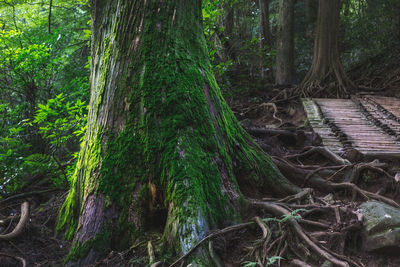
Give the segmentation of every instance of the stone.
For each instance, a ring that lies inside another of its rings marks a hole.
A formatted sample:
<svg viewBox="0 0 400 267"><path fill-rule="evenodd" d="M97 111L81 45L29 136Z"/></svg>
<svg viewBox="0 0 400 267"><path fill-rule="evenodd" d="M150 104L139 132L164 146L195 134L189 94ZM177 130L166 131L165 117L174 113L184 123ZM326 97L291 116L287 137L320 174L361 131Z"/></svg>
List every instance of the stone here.
<svg viewBox="0 0 400 267"><path fill-rule="evenodd" d="M381 250L386 252L399 251L400 247L400 209L396 208L384 203L376 201L369 201L360 205L360 212L364 218L364 240L363 245L365 250L369 252L372 251Z"/></svg>
<svg viewBox="0 0 400 267"><path fill-rule="evenodd" d="M325 261L324 262L320 267L333 267L333 263L327 260Z"/></svg>

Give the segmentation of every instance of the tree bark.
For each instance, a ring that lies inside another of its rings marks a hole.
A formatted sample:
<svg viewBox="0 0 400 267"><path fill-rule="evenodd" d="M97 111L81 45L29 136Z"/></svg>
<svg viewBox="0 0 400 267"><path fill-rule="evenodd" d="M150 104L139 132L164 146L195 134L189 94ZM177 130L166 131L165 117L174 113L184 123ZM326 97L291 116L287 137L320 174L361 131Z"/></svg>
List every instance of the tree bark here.
<svg viewBox="0 0 400 267"><path fill-rule="evenodd" d="M400 42L400 4L397 8L397 23L398 39L399 44Z"/></svg>
<svg viewBox="0 0 400 267"><path fill-rule="evenodd" d="M279 85L289 85L293 83L293 79L294 51L294 8L295 0L279 0L279 17L277 39L277 46L276 69L276 78L275 82Z"/></svg>
<svg viewBox="0 0 400 267"><path fill-rule="evenodd" d="M272 43L272 37L270 29L269 14L269 8L270 0L259 0L260 12L260 29L261 41L260 43L262 48L266 47L270 47Z"/></svg>
<svg viewBox="0 0 400 267"><path fill-rule="evenodd" d="M330 93L338 95L347 95L347 89L348 89L354 86L345 73L340 60L340 56L338 48L339 16L340 18L340 0L330 0L328 1L320 1L319 6L317 24L317 30L315 38L313 60L312 65L308 73L304 79L301 85L305 92L305 95L312 95L318 90L327 88Z"/></svg>
<svg viewBox="0 0 400 267"><path fill-rule="evenodd" d="M52 0L50 0L49 5L48 20L48 33L51 34L51 23L52 7Z"/></svg>
<svg viewBox="0 0 400 267"><path fill-rule="evenodd" d="M226 10L227 10L224 21L225 31L225 38L224 45L226 53L230 59L236 59L236 53L233 41L233 37L234 19L234 9L230 5L226 5Z"/></svg>
<svg viewBox="0 0 400 267"><path fill-rule="evenodd" d="M241 127L223 98L214 78L201 25L201 1L171 0L167 1L149 0L145 1L103 0L91 2L92 16L91 97L86 136L82 145L70 192L60 212L57 230L64 231L67 238L73 238L73 246L67 260L74 266L82 266L93 262L110 249L124 248L156 224L164 228L164 241L178 254L185 253L206 235L207 230L228 224L239 217L242 196L239 185L256 186L260 190L282 195L298 192L298 188L289 183L274 165L271 160ZM206 260L205 256L198 255L202 260Z"/></svg>
<svg viewBox="0 0 400 267"><path fill-rule="evenodd" d="M268 0L259 0L260 14L260 26L259 24L260 32L260 50L264 54L260 57L260 61L261 77L264 78L265 76L265 66L267 58L267 55L263 55L266 53L271 50L272 40L272 35L270 30L269 13L269 7L270 1ZM271 68L271 65L267 67Z"/></svg>
<svg viewBox="0 0 400 267"><path fill-rule="evenodd" d="M318 12L318 0L306 0L306 16L307 26L306 37L310 38L315 39L314 36L315 26L317 18Z"/></svg>

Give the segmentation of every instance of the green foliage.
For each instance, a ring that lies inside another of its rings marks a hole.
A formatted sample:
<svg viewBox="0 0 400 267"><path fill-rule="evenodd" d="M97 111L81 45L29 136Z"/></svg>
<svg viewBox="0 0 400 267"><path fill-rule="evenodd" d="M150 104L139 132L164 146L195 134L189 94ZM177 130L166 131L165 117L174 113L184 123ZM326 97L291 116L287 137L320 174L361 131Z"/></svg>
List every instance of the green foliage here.
<svg viewBox="0 0 400 267"><path fill-rule="evenodd" d="M83 139L87 122L87 112L88 106L83 102L78 99L75 103L68 102L62 93L53 98L48 100L46 105L39 104L37 111L32 122L38 126L39 132L49 145L49 152L57 162L67 161L68 163L77 158L78 145ZM69 179L73 172L74 164L68 164L65 174Z"/></svg>
<svg viewBox="0 0 400 267"><path fill-rule="evenodd" d="M266 266L268 266L272 265L278 260L285 259L282 257L278 256L274 256L269 258L268 259L268 260L266 264Z"/></svg>
<svg viewBox="0 0 400 267"><path fill-rule="evenodd" d="M24 159L21 155L23 150L27 149L30 146L22 142L17 133L20 129L15 129L11 129L14 133L13 137L8 136L0 138L0 171L1 175L0 184L0 190L4 192L9 192L17 189L21 187L22 183L20 178L24 176L24 172L21 167L24 163Z"/></svg>
<svg viewBox="0 0 400 267"><path fill-rule="evenodd" d="M67 141L75 137L82 139L86 127L87 117L86 117L88 106L83 102L78 99L75 103L67 101L63 94L59 94L53 99L49 99L46 105L39 104L33 122L39 126L39 131L48 142L56 149L66 148Z"/></svg>
<svg viewBox="0 0 400 267"><path fill-rule="evenodd" d="M12 0L0 2L0 178L0 193L7 193L20 189L29 184L32 177L50 181L57 186L66 185L66 177L69 177L73 169L75 152L79 150L79 140L82 136L85 128L87 107L84 103L88 100L89 84L89 70L86 66L89 53L88 44L90 28L87 0L53 0L50 33L48 30L49 0L32 2Z"/></svg>
<svg viewBox="0 0 400 267"><path fill-rule="evenodd" d="M343 35L344 61L345 66L350 67L363 63L368 59L386 52L396 46L400 37L398 34L400 26L398 20L400 5L399 0L385 0L357 1L351 0L342 8L341 21L341 26Z"/></svg>
<svg viewBox="0 0 400 267"><path fill-rule="evenodd" d="M258 262L254 262L246 261L244 262L243 263L243 267L254 267L258 265Z"/></svg>

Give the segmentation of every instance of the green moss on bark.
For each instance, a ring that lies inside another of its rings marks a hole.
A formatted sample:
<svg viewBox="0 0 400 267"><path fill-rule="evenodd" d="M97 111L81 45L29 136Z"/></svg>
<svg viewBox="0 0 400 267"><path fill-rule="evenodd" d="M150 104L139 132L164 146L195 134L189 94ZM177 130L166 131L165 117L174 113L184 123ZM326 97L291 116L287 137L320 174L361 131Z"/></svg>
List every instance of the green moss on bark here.
<svg viewBox="0 0 400 267"><path fill-rule="evenodd" d="M82 242L75 240L74 254L81 258L96 244L95 239L103 240L111 246L111 240L120 240L119 245L127 244L145 230L145 225L151 220L160 218L149 218L150 207L155 201L169 211L163 239L173 245L176 253L185 252L206 235L207 230L228 224L239 219L238 212L241 208L242 197L236 179L238 173L246 175L246 179L267 189L280 186L283 177L269 159L240 126L223 98L213 75L200 22L201 16L200 1L160 1L148 0L146 8L141 0L136 7L130 1L106 0L101 7L94 5L94 28L92 64L92 94L87 136L82 148L70 192L60 214L58 228L66 231L66 236L71 239L79 226L79 231L85 231L85 225L79 225L79 220L91 206L85 205L90 196L104 197L104 211L114 209L119 218L112 232L113 238L109 239L106 233Z"/></svg>
<svg viewBox="0 0 400 267"><path fill-rule="evenodd" d="M90 250L93 250L100 255L105 256L109 248L110 243L112 238L112 225L107 225L103 230L95 235L94 238L87 241L83 243L79 242L75 243L66 257L64 261L65 263L70 262L76 262L83 258L88 254Z"/></svg>

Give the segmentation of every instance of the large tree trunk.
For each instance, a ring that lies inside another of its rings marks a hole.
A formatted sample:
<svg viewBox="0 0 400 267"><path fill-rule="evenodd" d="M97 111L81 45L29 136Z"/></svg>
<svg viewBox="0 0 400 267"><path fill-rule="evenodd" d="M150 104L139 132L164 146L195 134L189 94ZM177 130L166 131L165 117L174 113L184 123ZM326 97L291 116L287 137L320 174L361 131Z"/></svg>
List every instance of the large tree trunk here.
<svg viewBox="0 0 400 267"><path fill-rule="evenodd" d="M270 159L241 127L222 97L213 75L201 26L201 1L170 0L166 1L150 0L145 1L103 0L92 2L92 28L91 97L87 131L81 150L70 191L59 215L58 230L65 231L66 237L73 238L73 248L68 258L76 266L90 263L111 248L117 249L126 246L151 227L158 224L164 227L164 240L172 246L177 254L186 252L203 237L209 229L221 226L239 218L242 194L239 189L240 184L255 185L261 190L281 195L298 191L281 174Z"/></svg>
<svg viewBox="0 0 400 267"><path fill-rule="evenodd" d="M263 79L265 76L265 70L267 58L267 52L271 50L272 40L272 35L270 30L269 13L269 8L270 0L259 0L260 16L260 26L259 24L260 32L260 49L263 54L260 58L260 62L261 76ZM268 66L269 69L271 69L271 66ZM268 74L271 74L270 70Z"/></svg>
<svg viewBox="0 0 400 267"><path fill-rule="evenodd" d="M318 5L318 0L306 0L306 20L307 24L306 37L309 38L315 39L314 36L315 26L317 18L318 13L318 9L319 3Z"/></svg>
<svg viewBox="0 0 400 267"><path fill-rule="evenodd" d="M279 18L277 38L277 46L276 69L276 84L281 85L289 85L293 83L293 79L294 51L294 8L295 0L279 0Z"/></svg>
<svg viewBox="0 0 400 267"><path fill-rule="evenodd" d="M330 0L328 1L319 1L319 6L317 24L317 30L315 38L313 60L312 65L301 86L304 89L305 95L312 95L317 91L327 88L330 93L336 93L336 95L346 95L349 88L354 86L345 73L340 60L340 56L338 48L338 37L341 0Z"/></svg>

